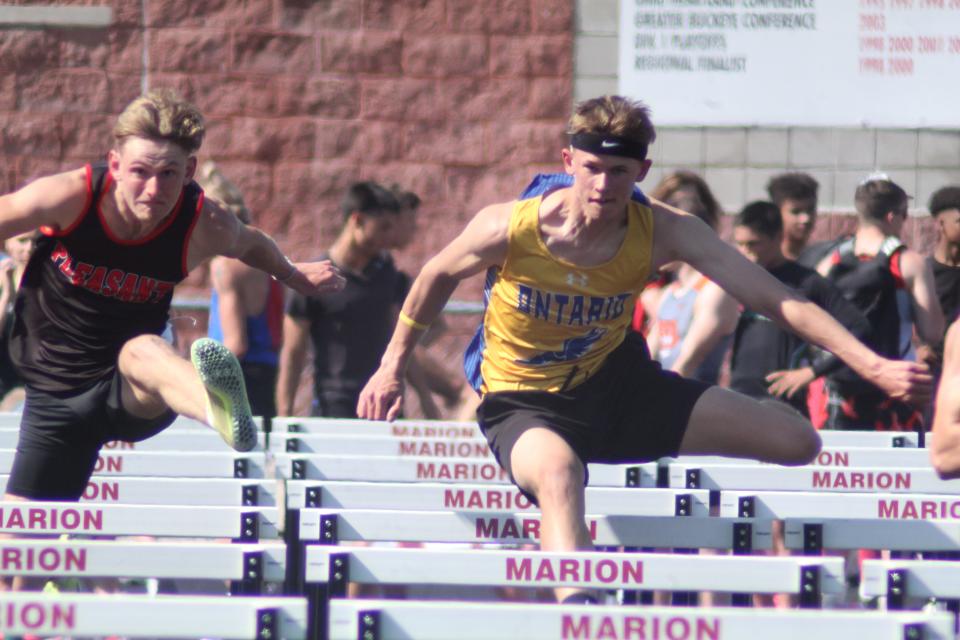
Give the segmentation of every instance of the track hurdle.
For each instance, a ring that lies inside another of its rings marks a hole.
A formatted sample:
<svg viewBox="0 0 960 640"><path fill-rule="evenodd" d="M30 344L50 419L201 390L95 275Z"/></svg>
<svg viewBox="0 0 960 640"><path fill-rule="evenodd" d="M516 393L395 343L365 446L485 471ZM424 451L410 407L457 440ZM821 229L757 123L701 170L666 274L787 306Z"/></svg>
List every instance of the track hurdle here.
<svg viewBox="0 0 960 640"><path fill-rule="evenodd" d="M908 552L924 551L929 552L960 552L960 520L940 521L864 518L860 519L812 517L808 518L788 518L784 520L784 532L785 546L790 549L800 550L807 554L819 554L823 549L840 550L869 549Z"/></svg>
<svg viewBox="0 0 960 640"><path fill-rule="evenodd" d="M278 509L274 507L192 507L145 505L89 504L66 502L17 502L0 502L0 532L27 535L67 534L124 536L133 535L145 535L165 537L225 538L245 542L278 538Z"/></svg>
<svg viewBox="0 0 960 640"><path fill-rule="evenodd" d="M265 478L266 457L264 453L212 452L128 451L113 452L102 450L94 469L94 475L111 475L173 477ZM0 471L8 473L12 466L14 450L0 450Z"/></svg>
<svg viewBox="0 0 960 640"><path fill-rule="evenodd" d="M0 575L19 576L55 577L208 579L230 581L232 594L261 594L267 584L282 584L285 578L285 547L281 544L225 544L213 542L152 542L65 540L10 539L0 541Z"/></svg>
<svg viewBox="0 0 960 640"><path fill-rule="evenodd" d="M476 422L468 422L429 420L399 420L392 422L356 419L305 417L275 417L272 421L272 434L294 433L303 434L357 434L404 437L453 438L484 438Z"/></svg>
<svg viewBox="0 0 960 640"><path fill-rule="evenodd" d="M782 519L791 518L814 518L819 517L885 519L960 520L960 499L946 495L932 494L905 494L865 493L857 494L801 492L779 492L721 491L720 496L720 515L728 517L758 517Z"/></svg>
<svg viewBox="0 0 960 640"><path fill-rule="evenodd" d="M475 421L463 421L399 420L392 422L351 419L304 417L275 417L272 422L271 435L286 434L345 434L390 436L405 438L484 438ZM918 446L918 435L912 432L858 432L822 431L820 435L825 447L852 447L905 448Z"/></svg>
<svg viewBox="0 0 960 640"><path fill-rule="evenodd" d="M204 506L251 506L278 507L278 482L271 480L216 478L180 478L117 476L109 477L95 476L89 481L80 502L152 505ZM0 478L0 487L5 487L9 476L3 474Z"/></svg>
<svg viewBox="0 0 960 640"><path fill-rule="evenodd" d="M456 458L444 459L415 457L326 455L318 454L276 454L276 466L278 474L285 479L300 480L306 479L387 482L434 482L504 484L510 483L508 475L494 460L482 460L466 458ZM656 462L630 465L589 464L589 486L630 487L656 487L657 469Z"/></svg>
<svg viewBox="0 0 960 640"><path fill-rule="evenodd" d="M882 605L891 610L899 610L906 609L912 601L943 601L955 616L960 612L960 564L954 561L915 560L865 560L861 568L860 595L864 598L879 598Z"/></svg>
<svg viewBox="0 0 960 640"><path fill-rule="evenodd" d="M137 442L113 441L105 443L101 449L105 452L138 451L169 451L174 450L188 452L229 452L233 451L216 432L208 428L202 430L184 430L164 431L150 438ZM19 428L0 428L0 449L15 449L19 438ZM258 433L258 443L253 451L264 451L264 433Z"/></svg>
<svg viewBox="0 0 960 640"><path fill-rule="evenodd" d="M700 488L712 490L781 491L806 491L856 493L868 492L950 494L960 494L960 482L941 480L931 468L916 468L892 469L883 467L841 468L827 468L814 466L784 467L769 465L705 465L671 464L668 470L670 488Z"/></svg>
<svg viewBox="0 0 960 640"><path fill-rule="evenodd" d="M270 450L276 453L312 453L328 455L357 455L417 457L466 458L493 458L486 440L481 438L462 438L402 437L382 435L350 434L345 429L343 433L331 434L306 434L284 433L271 435Z"/></svg>
<svg viewBox="0 0 960 640"><path fill-rule="evenodd" d="M0 632L6 634L57 635L94 637L119 636L130 638L163 638L173 640L217 637L223 640L265 640L269 639L306 640L306 601L302 598L272 597L168 596L61 594L54 598L34 593L11 593L7 592L0 603Z"/></svg>
<svg viewBox="0 0 960 640"><path fill-rule="evenodd" d="M334 544L345 541L452 542L464 543L528 544L539 540L539 514L523 513L432 511L346 510L304 508L300 513L299 539L303 543ZM701 518L661 516L587 515L587 525L594 543L600 546L710 548L732 550L745 553L754 549L767 549L771 547L770 529L771 521L759 518L750 520L713 517Z"/></svg>
<svg viewBox="0 0 960 640"><path fill-rule="evenodd" d="M298 572L302 564L300 546L297 536L301 508L321 508L373 510L379 509L441 511L454 510L461 512L515 511L536 512L536 508L515 486L457 485L430 483L386 483L287 481L287 507L285 536L288 552L288 593L299 593L303 578ZM709 496L707 491L648 489L641 491L627 489L588 487L586 491L588 513L600 514L663 516L667 515L709 517Z"/></svg>
<svg viewBox="0 0 960 640"><path fill-rule="evenodd" d="M574 587L596 589L691 591L704 590L737 593L797 593L804 607L820 607L821 595L843 593L843 559L773 558L726 556L702 556L637 553L602 553L592 552L546 553L529 551L343 548L313 545L308 548L306 558L306 579L311 635L322 638L327 626L330 598L345 598L347 583L462 586L525 587Z"/></svg>
<svg viewBox="0 0 960 640"><path fill-rule="evenodd" d="M536 511L536 507L516 487L504 485L456 485L437 483L405 483L292 480L287 482L287 509L298 509L304 507L350 509L439 510L476 511ZM709 517L709 492L702 490L646 489L642 491L622 488L590 486L586 488L586 508L589 513L601 515L691 515L695 517Z"/></svg>
<svg viewBox="0 0 960 640"><path fill-rule="evenodd" d="M559 607L551 604L489 604L346 599L330 601L330 640L395 640L414 638L421 640L486 640L490 638L525 640L575 640L601 638L614 640L657 638L675 640L755 640L760 637L781 640L849 640L854 637L875 640L953 640L952 622L948 613L940 612L910 612L766 610L746 610L734 608L693 609L689 608L584 606Z"/></svg>
<svg viewBox="0 0 960 640"><path fill-rule="evenodd" d="M863 467L926 468L931 467L929 450L916 448L824 446L816 458L809 466L832 468ZM690 466L736 465L759 465L779 468L783 465L760 462L752 459L715 456L682 456L675 458L662 459L670 464Z"/></svg>

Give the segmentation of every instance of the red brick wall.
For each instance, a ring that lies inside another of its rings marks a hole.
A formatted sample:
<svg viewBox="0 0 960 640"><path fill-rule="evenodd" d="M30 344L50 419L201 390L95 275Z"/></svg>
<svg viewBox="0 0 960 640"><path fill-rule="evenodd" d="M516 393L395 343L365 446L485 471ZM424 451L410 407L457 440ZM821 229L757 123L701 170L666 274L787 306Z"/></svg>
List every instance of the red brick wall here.
<svg viewBox="0 0 960 640"><path fill-rule="evenodd" d="M139 92L144 77L149 87L172 86L199 105L210 121L201 159L215 159L243 189L259 224L297 258L309 257L329 245L339 228L338 197L352 180L373 179L404 184L423 196L423 234L399 264L413 270L453 236L478 207L516 192L538 166L555 162L572 94L572 0L206 0L143 0L116 0L111 0L115 23L108 29L0 29L0 190L6 192L35 176L104 157L114 116ZM59 0L63 4L82 5L94 2Z"/></svg>
<svg viewBox="0 0 960 640"><path fill-rule="evenodd" d="M110 131L116 114L141 91L141 85L176 88L208 117L208 133L200 159L214 159L242 188L256 220L295 259L307 258L326 248L339 230L338 197L349 183L360 178L400 183L422 196L421 232L413 246L397 259L402 268L415 273L424 260L450 240L480 206L515 195L534 172L556 164L572 96L573 0L88 0L14 0L8 4L112 5L115 23L107 29L0 29L0 192L8 192L35 177L103 158L110 144ZM452 318L450 335L439 348L453 369L474 319ZM198 321L175 323L184 341L205 330L205 313L188 313ZM197 273L179 293L195 298L206 294L205 273ZM456 298L479 299L480 279L473 279L456 292Z"/></svg>

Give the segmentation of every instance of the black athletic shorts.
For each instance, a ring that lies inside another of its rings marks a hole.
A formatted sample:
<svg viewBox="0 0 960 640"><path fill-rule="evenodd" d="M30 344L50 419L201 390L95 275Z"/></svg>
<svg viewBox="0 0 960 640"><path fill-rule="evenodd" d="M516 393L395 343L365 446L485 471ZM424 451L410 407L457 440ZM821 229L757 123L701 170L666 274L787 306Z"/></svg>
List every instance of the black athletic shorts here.
<svg viewBox="0 0 960 640"><path fill-rule="evenodd" d="M622 345L615 350L597 372L580 385L563 392L520 391L487 393L477 411L479 425L500 465L513 477L510 463L512 449L522 434L530 428L547 427L567 442L587 468L587 463L639 463L677 455L694 405L710 384L686 378L662 369L661 365L650 357L645 341L639 334L630 333Z"/></svg>
<svg viewBox="0 0 960 640"><path fill-rule="evenodd" d="M123 409L121 399L121 377L117 370L111 377L106 377L78 394L72 395L52 394L26 387L26 400L22 415L18 444L6 492L34 500L75 501L82 496L97 461L100 448L106 442L118 440L132 442L141 441L158 433L171 424L177 415L171 410L156 418L146 419L133 416Z"/></svg>

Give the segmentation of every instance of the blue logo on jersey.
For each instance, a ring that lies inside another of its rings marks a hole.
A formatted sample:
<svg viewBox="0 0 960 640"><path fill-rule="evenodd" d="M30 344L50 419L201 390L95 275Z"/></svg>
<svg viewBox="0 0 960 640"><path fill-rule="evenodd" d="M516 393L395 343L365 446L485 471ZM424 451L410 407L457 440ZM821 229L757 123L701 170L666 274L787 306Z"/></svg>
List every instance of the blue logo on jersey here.
<svg viewBox="0 0 960 640"><path fill-rule="evenodd" d="M569 361L578 359L584 356L589 350L604 334L606 330L602 328L594 328L584 335L571 338L564 340L562 349L558 351L549 351L538 354L530 358L516 361L519 363L538 366L552 363Z"/></svg>

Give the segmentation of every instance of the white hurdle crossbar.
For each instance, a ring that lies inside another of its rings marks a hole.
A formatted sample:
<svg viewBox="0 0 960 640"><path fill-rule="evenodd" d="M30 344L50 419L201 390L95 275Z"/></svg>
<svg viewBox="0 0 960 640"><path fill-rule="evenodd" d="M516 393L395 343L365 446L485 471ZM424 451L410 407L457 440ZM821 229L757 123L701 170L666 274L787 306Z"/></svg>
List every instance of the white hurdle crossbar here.
<svg viewBox="0 0 960 640"><path fill-rule="evenodd" d="M289 640L306 640L306 600L302 598L269 597L108 595L96 594L61 594L54 598L34 593L5 593L0 608L0 631L9 636L15 634L83 636L90 637L118 636L136 638L163 638L172 640L204 638L218 638L222 640L246 640L271 638Z"/></svg>
<svg viewBox="0 0 960 640"><path fill-rule="evenodd" d="M479 438L395 437L397 436L354 434L345 432L334 434L307 434L285 433L271 435L270 450L276 453L312 453L328 455L357 455L417 457L464 458L494 459L486 440Z"/></svg>
<svg viewBox="0 0 960 640"><path fill-rule="evenodd" d="M904 520L960 520L960 498L942 494L833 493L759 491L721 491L720 496L720 515L728 517L757 517L783 519L788 518L809 518L824 517L853 519L858 518Z"/></svg>
<svg viewBox="0 0 960 640"><path fill-rule="evenodd" d="M712 490L809 491L852 493L868 492L950 494L960 494L960 482L941 480L932 468L916 468L894 469L881 467L841 468L829 468L814 466L784 467L769 465L707 465L671 464L669 468L669 486L673 488L699 488Z"/></svg>
<svg viewBox="0 0 960 640"><path fill-rule="evenodd" d="M824 549L839 550L868 549L913 552L955 552L960 551L960 521L894 520L889 519L812 517L808 518L784 518L784 529L785 547L792 549L802 550L806 553L817 554Z"/></svg>
<svg viewBox="0 0 960 640"><path fill-rule="evenodd" d="M111 475L177 477L266 478L265 470L266 458L264 453L240 453L231 451L211 452L101 451L94 469L94 475ZM0 451L0 472L8 473L12 466L14 454L13 450L5 449Z"/></svg>
<svg viewBox="0 0 960 640"><path fill-rule="evenodd" d="M288 552L288 593L297 593L303 581L298 569L302 566L297 535L299 529L301 508L311 508L376 510L443 511L509 512L518 511L534 513L539 511L513 486L439 484L435 483L380 483L305 481L287 481L287 507L285 519L285 536ZM709 517L709 496L707 491L677 491L665 489L626 489L591 487L585 491L588 513L598 514Z"/></svg>
<svg viewBox="0 0 960 640"><path fill-rule="evenodd" d="M230 452L234 451L224 441L219 434L211 429L207 428L203 430L184 430L163 431L156 435L144 440L137 442L113 441L105 443L102 448L102 452L147 451L221 452ZM0 428L0 449L15 449L19 436L19 428ZM258 433L258 443L254 451L264 451L265 434Z"/></svg>
<svg viewBox="0 0 960 640"><path fill-rule="evenodd" d="M45 534L112 535L120 536L133 535L210 538L227 538L245 542L253 542L263 539L276 539L278 535L278 509L274 507L244 507L131 505L60 502L15 502L0 502L0 532L28 535Z"/></svg>
<svg viewBox="0 0 960 640"><path fill-rule="evenodd" d="M394 422L333 418L305 417L275 417L272 421L271 435L287 433L292 434L356 434L388 436L404 438L484 438L475 421L399 420ZM918 447L918 436L914 432L858 432L822 431L820 435L825 447Z"/></svg>
<svg viewBox="0 0 960 640"><path fill-rule="evenodd" d="M880 598L887 608L895 610L905 609L911 600L931 600L946 601L951 611L955 613L960 609L960 563L953 561L921 560L864 560L861 569L860 595L865 598Z"/></svg>
<svg viewBox="0 0 960 640"><path fill-rule="evenodd" d="M431 482L509 484L508 474L492 459L431 458L384 456L362 456L307 454L279 454L275 455L278 474L287 479L300 480L308 479L383 482ZM589 486L630 487L656 487L657 463L616 465L589 464Z"/></svg>
<svg viewBox="0 0 960 640"><path fill-rule="evenodd" d="M331 599L346 597L347 583L420 585L518 587L574 587L594 589L693 591L717 591L741 594L758 593L798 593L803 607L820 607L822 594L841 594L844 589L842 558L769 558L734 556L702 556L636 553L606 553L592 552L546 553L526 551L418 549L339 548L314 545L307 548L305 572L311 635L321 638L328 625L328 606Z"/></svg>
<svg viewBox="0 0 960 640"><path fill-rule="evenodd" d="M212 542L151 542L68 540L7 539L0 541L0 575L14 576L147 578L204 579L232 581L232 593L259 594L266 583L281 584L285 578L285 546L281 544L228 544Z"/></svg>
<svg viewBox="0 0 960 640"><path fill-rule="evenodd" d="M525 511L536 512L537 508L516 487L504 485L463 485L436 483L404 483L292 480L287 482L287 509L298 509L303 507L348 509L441 510L472 511ZM601 515L691 515L697 517L710 516L709 492L705 490L665 489L648 488L643 490L609 487L586 487L586 512Z"/></svg>
<svg viewBox="0 0 960 640"><path fill-rule="evenodd" d="M522 513L431 511L350 510L303 508L300 512L299 540L304 543L335 544L342 541L381 541L522 544L536 542L539 538L540 514ZM594 544L604 546L704 548L731 549L739 553L771 548L770 520L657 516L588 515L586 519Z"/></svg>
<svg viewBox="0 0 960 640"><path fill-rule="evenodd" d="M124 476L93 476L89 481L80 502L152 505L206 506L260 506L273 507L278 506L278 484L275 480L219 478L179 478ZM8 476L1 475L0 486L6 487Z"/></svg>
<svg viewBox="0 0 960 640"><path fill-rule="evenodd" d="M849 640L854 637L875 640L953 640L952 620L946 612L909 612L776 610L725 608L697 608L585 606L560 607L554 604L493 604L337 599L330 602L329 640L396 640L414 638L421 640L486 640L493 637L502 640L557 640L649 638L696 640L755 640L760 637L780 640Z"/></svg>
<svg viewBox="0 0 960 640"><path fill-rule="evenodd" d="M348 433L399 437L460 438L484 438L476 422L417 420L400 420L393 422L353 419L305 417L275 417L272 421L272 434L292 433L303 434L343 434Z"/></svg>

